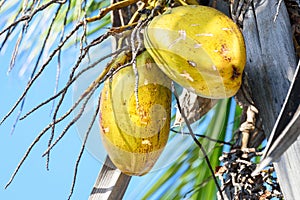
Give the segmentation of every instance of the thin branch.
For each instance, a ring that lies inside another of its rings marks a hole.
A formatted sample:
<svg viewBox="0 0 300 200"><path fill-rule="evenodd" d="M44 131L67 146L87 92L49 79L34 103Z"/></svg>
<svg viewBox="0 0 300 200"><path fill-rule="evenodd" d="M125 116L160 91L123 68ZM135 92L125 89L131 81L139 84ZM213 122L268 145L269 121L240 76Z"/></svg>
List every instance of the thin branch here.
<svg viewBox="0 0 300 200"><path fill-rule="evenodd" d="M1 0L0 3L0 11L1 9L4 4L6 0Z"/></svg>
<svg viewBox="0 0 300 200"><path fill-rule="evenodd" d="M86 18L87 20L86 9L86 0L84 0L83 3L84 4L82 9L84 14L83 13L84 18L83 23L83 31L80 41L80 52L82 55L83 45L84 44L88 45L87 44L87 31L88 33L87 28L87 23Z"/></svg>
<svg viewBox="0 0 300 200"><path fill-rule="evenodd" d="M73 119L65 128L61 134L56 140L46 151L43 155L44 156L49 153L49 152L60 140L65 134L68 130L81 116L84 111L85 107L91 97L95 91L108 77L113 75L112 71L113 72L117 68L123 67L123 66L127 65L128 59L127 55L125 53L124 57L126 57L119 62L112 62L111 65L112 65L111 68L106 69L109 70L109 73L102 72L98 78L86 89L78 99L76 103L70 108L70 112L73 112L74 110L81 101L86 97L86 100L80 110L79 114L75 117ZM54 125L56 124L55 122Z"/></svg>
<svg viewBox="0 0 300 200"><path fill-rule="evenodd" d="M14 122L12 126L12 128L10 134L13 134L19 120L22 113L22 110L25 103L25 98L24 98L21 103L19 112L18 112Z"/></svg>
<svg viewBox="0 0 300 200"><path fill-rule="evenodd" d="M112 28L106 34L102 35L94 40L88 45L85 48L85 54L80 57L79 58L72 70L72 74L70 76L72 78L73 74L81 62L84 57L84 56L89 49L90 48L100 43L108 37L108 36L116 34L121 33L127 29L120 29ZM81 74L89 69L88 67L87 69L82 71L82 73L79 73L74 79L70 78L68 82L62 90L56 94L45 101L41 103L30 111L20 118L20 120L22 120L28 116L36 110L46 104L55 99L59 96L67 91L70 86ZM20 102L24 94L22 94L22 95L9 112L2 120L2 122L0 122L0 124L4 122L6 119L14 110ZM105 57L101 58L98 62L100 62L105 59L111 56L124 50L126 50L126 47L122 49L117 51ZM74 29L69 35L72 35L80 26L80 24L76 25L76 30ZM63 45L69 37L67 35L67 38L59 44L63 44L59 46L63 46ZM136 24L134 24L129 27L125 28L130 28ZM28 91L25 90L24 93L26 94ZM52 57L55 52L51 54ZM60 51L61 47L57 50ZM27 90L30 90L27 86ZM96 61L95 66L97 63Z"/></svg>
<svg viewBox="0 0 300 200"><path fill-rule="evenodd" d="M57 67L56 80L54 92L54 96L57 92L58 86L60 73L61 63L61 48L58 53L58 63ZM60 40L60 44L63 40L65 31L65 28L67 24L67 19L71 6L70 0L69 2L68 0L68 5L66 13L64 19L62 28L61 33ZM50 114L51 112L52 114L53 108L54 110L55 100L53 100L53 104L52 105Z"/></svg>
<svg viewBox="0 0 300 200"><path fill-rule="evenodd" d="M208 136L200 134L195 134L195 136L199 137L204 138L211 141L222 144L223 145L227 145L231 146L233 145L229 142L224 141L212 138ZM185 132L174 130L176 129L171 129L171 131L175 133L188 135L190 134L189 132Z"/></svg>
<svg viewBox="0 0 300 200"><path fill-rule="evenodd" d="M143 26L143 21L139 21L137 25L133 30L131 34L130 43L131 43L132 53L132 66L135 76L135 86L134 91L136 103L136 109L139 110L139 106L138 89L139 77L138 70L136 64L136 59L137 55L140 50L142 45L142 41L138 38L140 38L140 30ZM136 41L138 42L138 46L136 48Z"/></svg>
<svg viewBox="0 0 300 200"><path fill-rule="evenodd" d="M12 70L15 64L15 62L18 52L21 42L23 38L24 33L26 28L25 29L25 25L24 25L21 32L20 33L14 48L10 63L9 70L8 68L8 73Z"/></svg>
<svg viewBox="0 0 300 200"><path fill-rule="evenodd" d="M123 63L116 62L118 63L113 62L112 65L112 66L109 71L109 73L101 73L99 77L87 88L72 107L71 109L70 107L70 112L73 112L79 103L86 97L86 99L83 104L79 112L73 119L65 128L61 134L58 137L54 143L49 147L48 148L43 155L44 156L49 153L49 152L61 139L72 125L81 117L88 102L91 97L99 86L110 76L112 76L113 73L112 72L117 68L123 67L123 66L127 65L127 58L125 53L125 59L121 60L121 61L126 63L122 65L121 64ZM53 125L57 124L53 122Z"/></svg>
<svg viewBox="0 0 300 200"><path fill-rule="evenodd" d="M51 5L55 3L60 3L60 4L65 2L66 1L61 1L53 0L49 2L44 4L37 8L38 9L33 10L33 12L29 14L26 14L21 17L20 18L9 25L0 32L0 36L5 32L12 28L12 27L17 26L20 22L27 21L27 24L38 12L42 11Z"/></svg>
<svg viewBox="0 0 300 200"><path fill-rule="evenodd" d="M98 116L100 105L100 98L99 96L97 106L92 119L86 132L85 135L82 146L81 147L80 152L77 159L74 171L73 179L71 188L70 193L68 199L69 200L70 200L73 193L76 181L76 180L78 169L79 164L84 151L85 147L86 144L91 130L95 122L97 116Z"/></svg>
<svg viewBox="0 0 300 200"><path fill-rule="evenodd" d="M54 56L58 51L58 50L62 48L62 47L71 36L83 25L81 24L77 24L76 26L66 37L58 46L52 53L48 58L46 62L42 65L40 69L37 73L27 84L27 85L22 94L16 102L12 107L10 110L3 118L0 122L0 125L8 118L20 103L26 95L29 90L30 89L32 85L35 81L42 73L46 67L52 59Z"/></svg>
<svg viewBox="0 0 300 200"><path fill-rule="evenodd" d="M60 135L58 137L51 145L43 154L42 156L44 156L50 152L50 151L63 137L72 125L80 119L83 113L88 102L98 87L97 87L95 87L88 95L83 103L83 104L79 112L64 129ZM75 111L74 110L77 106L76 107L72 107L71 112ZM81 97L78 102L79 102L83 99ZM101 84L97 85L99 86Z"/></svg>
<svg viewBox="0 0 300 200"><path fill-rule="evenodd" d="M69 76L69 80L67 84L72 81L73 77L75 73L75 72L79 66L85 56L88 53L89 49L94 45L91 45L84 48L83 54L82 51L77 62L74 67L73 67L71 72ZM62 104L69 87L67 89L62 92L61 96L57 105L55 109L53 117L53 121L57 120L56 119L57 114ZM109 36L108 32L104 34L100 37L102 38L101 42ZM50 134L54 135L55 129L55 123L52 128L52 133ZM71 126L74 124L72 123L69 125ZM50 146L47 148L51 149ZM80 117L76 120L77 121ZM83 99L85 97L84 95Z"/></svg>
<svg viewBox="0 0 300 200"><path fill-rule="evenodd" d="M174 84L172 84L172 89L174 93L174 94L177 104L178 109L182 116L186 124L190 134L194 141L199 147L204 156L204 158L212 175L213 179L218 190L220 194L222 200L224 200L224 195L223 197L222 191L219 184L217 179L214 173L214 171L212 167L208 157L206 151L202 145L197 139L188 121L187 116L186 118L184 111L183 113L179 102L179 97L175 87L174 88Z"/></svg>
<svg viewBox="0 0 300 200"><path fill-rule="evenodd" d="M79 57L75 65L72 69L71 74L70 72L68 83L67 81L66 85L71 85L71 81L72 82L76 81L73 79L75 72L79 66L83 59L89 51L90 48L100 43L106 39L110 36L111 32L106 32L106 33L102 35L93 41L86 47L85 47L83 52ZM65 96L69 88L70 87L66 87L64 88L66 89L62 90L61 97L58 103L54 112L53 121L55 121L56 116L60 107L61 106Z"/></svg>
<svg viewBox="0 0 300 200"><path fill-rule="evenodd" d="M33 148L45 133L52 125L53 124L49 124L48 126L43 129L45 130L42 130L32 143L29 147L20 161L18 165L12 175L5 187L5 189L11 184L19 170L23 164L26 159Z"/></svg>
<svg viewBox="0 0 300 200"><path fill-rule="evenodd" d="M22 31L21 30L20 35L15 46L11 60L10 66L8 70L8 73L12 70L15 64L15 60L18 53L19 47L23 38L23 34L24 34L26 28L24 24ZM22 111L24 107L26 96L26 94L22 100L19 111L16 117L15 122L14 122L12 127L11 134L13 133L17 124L22 113ZM32 74L30 79L31 79L33 75L35 70L34 70Z"/></svg>
<svg viewBox="0 0 300 200"><path fill-rule="evenodd" d="M113 53L111 53L101 58L97 61L88 67L79 72L71 81L67 84L56 94L46 100L35 107L27 113L22 117L21 116L20 120L24 120L26 118L31 114L48 103L55 99L59 96L68 88L84 73L89 70L93 68L98 64L104 60L114 55L118 54L122 51L128 49L126 48L119 50Z"/></svg>
<svg viewBox="0 0 300 200"><path fill-rule="evenodd" d="M85 47L83 52L79 57L69 76L69 81L68 79L67 86L71 81L72 83L73 79L75 72L79 66L83 59L84 59L90 48L100 43L109 37L111 33L110 32L106 32L106 33L102 35L93 41L86 47ZM58 111L66 93L68 89L69 88L65 88L67 89L62 92L62 95L54 113L56 115L55 113L58 112Z"/></svg>
<svg viewBox="0 0 300 200"><path fill-rule="evenodd" d="M107 14L111 11L114 10L120 9L135 3L139 1L140 0L128 0L126 1L122 1L112 4L109 6L100 10L98 15L90 18L87 18L87 22L93 22L101 19Z"/></svg>
<svg viewBox="0 0 300 200"><path fill-rule="evenodd" d="M9 36L11 36L11 35L16 28L18 26L14 26L12 27L9 29L8 29L5 37L3 41L2 42L1 46L0 47L0 51L1 51L5 44L8 40ZM20 8L16 13L17 13L14 19L12 20L14 21L18 18L22 11Z"/></svg>
<svg viewBox="0 0 300 200"><path fill-rule="evenodd" d="M12 175L10 179L6 185L5 188L7 188L11 183L22 165L28 156L32 149L35 145L40 139L54 124L58 124L59 123L72 113L74 110L79 104L82 100L84 98L80 98L79 100L74 103L72 107L62 116L58 119L56 121L52 122L40 132L33 142L29 147L19 163L16 169ZM89 99L92 95L91 95L87 98Z"/></svg>
<svg viewBox="0 0 300 200"><path fill-rule="evenodd" d="M39 55L38 60L36 63L35 69L37 68L38 64L45 47L49 37L51 30L56 19L59 13L61 8L62 8L62 4L60 4L59 8L57 10L51 23L46 36L41 50ZM61 48L58 53L58 62L56 76L55 86L54 93L55 94L57 90L58 86L59 77L60 73L60 60ZM49 165L50 153L47 157L46 162L46 169L49 170ZM49 139L48 145L50 145L53 137L54 137L54 133L51 133L51 135ZM60 42L62 42L63 34L62 35ZM65 25L64 26L65 28ZM63 29L64 31L64 28Z"/></svg>

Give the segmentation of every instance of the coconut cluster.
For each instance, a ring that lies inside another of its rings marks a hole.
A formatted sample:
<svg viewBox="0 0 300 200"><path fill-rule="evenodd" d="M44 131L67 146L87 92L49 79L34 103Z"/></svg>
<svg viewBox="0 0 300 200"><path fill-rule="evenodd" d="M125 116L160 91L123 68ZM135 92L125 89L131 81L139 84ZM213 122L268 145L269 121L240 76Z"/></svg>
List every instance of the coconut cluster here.
<svg viewBox="0 0 300 200"><path fill-rule="evenodd" d="M239 89L246 60L246 52L243 37L237 25L225 15L215 9L202 6L190 5L173 8L161 15L154 17L144 29L144 44L147 50L136 57L136 68L138 72L137 76L132 66L121 69L111 79L106 81L101 95L100 114L101 137L109 156L114 164L124 173L131 175L143 175L150 171L161 154L167 142L170 129L171 113L171 81L175 81L183 87L202 97L213 99L232 97ZM117 66L122 64L113 63Z"/></svg>
<svg viewBox="0 0 300 200"><path fill-rule="evenodd" d="M198 5L189 5L174 8L162 15L155 17L146 28L144 36L145 47L162 71L171 79L186 89L195 93L200 96L207 98L217 99L230 97L236 94L241 85L242 75L246 61L246 51L243 36L238 27L232 20L222 13L212 8Z"/></svg>

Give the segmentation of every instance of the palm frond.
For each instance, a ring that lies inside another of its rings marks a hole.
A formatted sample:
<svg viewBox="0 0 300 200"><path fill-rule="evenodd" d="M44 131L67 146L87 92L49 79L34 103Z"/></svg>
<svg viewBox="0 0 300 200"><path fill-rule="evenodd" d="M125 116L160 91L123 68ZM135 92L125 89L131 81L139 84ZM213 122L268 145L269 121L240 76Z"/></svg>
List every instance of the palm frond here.
<svg viewBox="0 0 300 200"><path fill-rule="evenodd" d="M207 165L199 148L196 144L191 143L177 160L167 169L157 175L153 175L158 179L150 186L146 186L150 189L139 192L144 194L143 195L139 194L142 199L212 199L216 198L217 189ZM193 124L194 132L213 138L220 140L225 140L226 134L232 135L232 130L234 130L234 118L240 113L236 107L233 99L226 99L219 102L214 109L205 116L198 122ZM208 152L208 156L212 166L216 167L220 165L219 158L223 151L223 145L207 139L208 138L199 138L199 140ZM148 180L146 184L149 184Z"/></svg>

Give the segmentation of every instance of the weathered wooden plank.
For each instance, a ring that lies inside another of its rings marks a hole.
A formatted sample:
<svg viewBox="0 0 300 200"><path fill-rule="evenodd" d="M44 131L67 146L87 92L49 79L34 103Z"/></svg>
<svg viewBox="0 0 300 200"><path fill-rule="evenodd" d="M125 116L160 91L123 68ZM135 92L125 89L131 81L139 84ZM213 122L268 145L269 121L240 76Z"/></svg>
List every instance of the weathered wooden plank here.
<svg viewBox="0 0 300 200"><path fill-rule="evenodd" d="M286 8L283 1L281 4L276 21L274 19L277 9L278 1L268 0L262 1L254 1L251 7L244 17L244 27L243 31L245 38L247 50L247 66L245 70L248 76L250 85L253 95L253 99L260 112L260 116L263 121L265 131L267 136L270 134L285 98L296 67L296 58L292 40L291 28ZM297 154L300 150L300 140L298 139L286 152L275 165L276 172L286 200L297 199L300 195L299 185L300 183L300 173L299 169L300 163L300 158Z"/></svg>

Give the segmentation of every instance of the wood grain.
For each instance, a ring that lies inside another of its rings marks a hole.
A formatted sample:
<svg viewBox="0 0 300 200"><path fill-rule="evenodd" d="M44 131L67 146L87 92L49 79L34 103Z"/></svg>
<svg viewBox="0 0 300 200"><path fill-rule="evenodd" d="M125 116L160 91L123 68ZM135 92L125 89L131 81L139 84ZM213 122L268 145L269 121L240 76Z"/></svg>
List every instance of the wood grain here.
<svg viewBox="0 0 300 200"><path fill-rule="evenodd" d="M277 9L277 1L268 0L262 1L253 1L251 7L245 16L243 26L243 32L245 39L247 50L247 65L245 70L249 80L249 84L253 94L253 99L259 110L260 116L262 118L265 132L268 137L270 134L288 91L295 69L297 65L295 51L293 46L291 28L286 8L282 1L276 21L274 19ZM300 143L299 138L286 152L275 165L276 170L280 185L283 191L285 199L290 200L297 199L300 195L299 184L300 186L300 158L297 154L300 150Z"/></svg>

